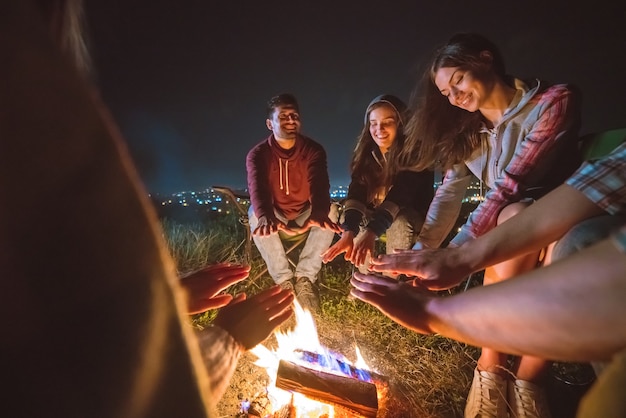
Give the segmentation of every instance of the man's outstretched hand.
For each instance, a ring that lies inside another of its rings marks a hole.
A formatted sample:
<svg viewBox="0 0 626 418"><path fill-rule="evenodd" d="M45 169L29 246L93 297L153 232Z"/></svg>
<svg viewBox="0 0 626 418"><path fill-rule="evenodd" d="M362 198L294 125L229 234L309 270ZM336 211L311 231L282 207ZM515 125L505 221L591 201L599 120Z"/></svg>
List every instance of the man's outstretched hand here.
<svg viewBox="0 0 626 418"><path fill-rule="evenodd" d="M220 309L214 321L215 325L220 327L226 331L247 350L252 348L266 339L273 331L277 327L289 318L293 312L292 304L295 296L292 291L283 289L279 286L274 286L248 299L244 293L236 296L230 304Z"/></svg>
<svg viewBox="0 0 626 418"><path fill-rule="evenodd" d="M180 283L187 295L188 309L188 314L195 314L207 311L207 310L220 308L232 302L233 296L229 294L219 294L232 285L243 280L249 276L250 266L234 265L226 263L215 264L194 272L181 278Z"/></svg>
<svg viewBox="0 0 626 418"><path fill-rule="evenodd" d="M292 231L298 234L304 233L313 227L318 227L324 229L333 231L335 233L341 234L342 230L340 226L336 223L330 220L331 219L327 216L323 217L318 217L320 218L311 217L299 228L292 228Z"/></svg>
<svg viewBox="0 0 626 418"><path fill-rule="evenodd" d="M267 236L278 231L282 231L289 235L296 235L298 232L289 227L283 222L279 220L274 218L270 218L266 216L262 216L258 218L258 223L256 227L252 232L253 235L262 236Z"/></svg>

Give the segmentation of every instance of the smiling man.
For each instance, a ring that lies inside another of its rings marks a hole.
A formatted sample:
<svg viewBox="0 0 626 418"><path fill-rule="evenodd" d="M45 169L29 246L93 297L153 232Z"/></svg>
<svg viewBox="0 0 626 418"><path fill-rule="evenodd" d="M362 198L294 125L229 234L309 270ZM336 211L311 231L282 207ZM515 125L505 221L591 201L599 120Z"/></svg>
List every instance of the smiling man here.
<svg viewBox="0 0 626 418"><path fill-rule="evenodd" d="M327 168L326 152L320 144L300 133L301 125L298 102L292 94L280 94L270 99L267 106L266 126L272 133L248 153L246 160L248 187L251 200L249 216L253 239L266 264L272 279L284 288L293 289L302 306L314 312L319 306L319 298L316 286L317 277L322 261L321 255L330 245L335 233L340 231L337 225L338 214L336 205L331 205L329 192L330 186ZM280 235L295 235L309 231L294 272L291 268ZM295 287L293 281L295 275Z"/></svg>

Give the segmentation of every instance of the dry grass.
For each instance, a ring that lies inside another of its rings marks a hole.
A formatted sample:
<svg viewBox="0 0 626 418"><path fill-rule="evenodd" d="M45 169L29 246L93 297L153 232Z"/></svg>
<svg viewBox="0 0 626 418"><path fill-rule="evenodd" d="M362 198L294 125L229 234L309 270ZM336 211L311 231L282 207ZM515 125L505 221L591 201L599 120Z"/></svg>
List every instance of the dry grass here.
<svg viewBox="0 0 626 418"><path fill-rule="evenodd" d="M336 261L333 266L324 266L322 273L322 284L320 288L322 307L320 314L316 316L316 326L321 343L332 351L338 352L355 361L355 345L359 349L371 368L389 379L389 391L385 403L380 406L378 418L400 418L413 417L436 418L461 417L478 350L443 337L432 335L426 336L417 334L398 325L367 304L347 298L350 269L347 265L342 269ZM242 399L255 400L261 403L265 402L264 386L266 382L265 373L253 364L255 357L249 354L242 357L230 387L219 405L219 417L236 417ZM257 284L263 286L271 285L270 278L263 276ZM272 336L266 345L270 346L274 343Z"/></svg>
<svg viewBox="0 0 626 418"><path fill-rule="evenodd" d="M352 360L357 346L370 366L389 379L389 393L379 412L380 418L413 417L461 417L477 353L476 349L439 336L423 336L410 331L394 323L369 305L347 297L351 272L351 266L340 258L322 268L320 281L321 313L315 318L320 340L329 349L343 354ZM242 259L239 236L233 236L224 225L183 225L165 221L166 238L181 274L218 261L236 262ZM249 353L241 358L229 389L218 406L219 417L236 417L243 398L263 402L266 381L265 372L253 364L255 357ZM235 293L243 291L251 295L273 284L266 273L254 281L248 280L228 291ZM252 267L251 277L255 277L265 266L255 250L251 261ZM215 313L210 312L193 317L193 322L200 325L210 322ZM271 345L273 337L266 344Z"/></svg>
<svg viewBox="0 0 626 418"><path fill-rule="evenodd" d="M378 418L451 418L462 417L466 398L479 349L436 335L419 335L402 327L390 320L373 307L348 297L351 266L340 257L332 263L322 267L320 281L321 312L315 317L320 342L331 350L342 354L353 361L356 345L370 366L380 374L389 378L389 390L385 401L379 408ZM244 259L241 247L241 225L234 225L240 229L234 232L229 225L179 225L173 222L164 222L166 238L181 274L220 261L239 262ZM262 411L267 400L265 393L267 379L266 372L253 364L256 359L254 355L247 353L241 357L229 388L218 405L218 417L247 417L239 413L241 402L245 399L256 402L256 409ZM228 290L232 293L246 292L251 295L274 284L266 273L260 275L265 266L253 245L251 278ZM213 319L215 311L193 316L192 322L200 326L205 325ZM276 340L271 336L264 344L272 347ZM568 414L555 416L570 418Z"/></svg>

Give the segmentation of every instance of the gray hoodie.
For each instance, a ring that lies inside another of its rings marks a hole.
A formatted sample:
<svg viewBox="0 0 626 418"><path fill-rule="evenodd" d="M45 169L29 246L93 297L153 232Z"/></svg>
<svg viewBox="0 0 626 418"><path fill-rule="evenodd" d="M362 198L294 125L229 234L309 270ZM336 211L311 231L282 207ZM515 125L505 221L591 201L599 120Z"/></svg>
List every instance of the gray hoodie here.
<svg viewBox="0 0 626 418"><path fill-rule="evenodd" d="M443 183L437 190L428 211L425 223L420 233L416 248L425 247L437 248L443 242L458 218L462 202L473 175L483 182L489 190L481 203L471 215L451 243L458 246L485 233L496 226L497 216L504 207L527 197L537 198L561 184L574 172L581 162L578 146L580 119L580 105L578 96L571 86L563 85L544 86L539 80L534 80L530 86L520 80L515 80L516 95L499 124L492 129L481 128L481 146L470 159L446 172Z"/></svg>

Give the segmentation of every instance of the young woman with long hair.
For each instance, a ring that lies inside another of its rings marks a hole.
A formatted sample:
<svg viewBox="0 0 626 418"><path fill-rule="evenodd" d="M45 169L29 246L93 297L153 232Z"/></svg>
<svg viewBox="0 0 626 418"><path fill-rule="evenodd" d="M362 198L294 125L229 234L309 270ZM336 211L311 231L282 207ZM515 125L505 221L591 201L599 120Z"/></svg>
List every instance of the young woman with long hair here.
<svg viewBox="0 0 626 418"><path fill-rule="evenodd" d="M323 261L327 262L344 252L345 258L363 269L367 268L366 259L374 253L375 240L383 234L386 234L386 253L392 253L398 249L408 249L412 247L424 221L424 217L433 195L433 171L418 171L410 170L399 172L394 158L398 156L405 139L403 131L406 118L406 105L397 97L387 93L374 98L366 108L363 128L358 138L350 166L351 172L351 181L344 209L341 238L323 254Z"/></svg>
<svg viewBox="0 0 626 418"><path fill-rule="evenodd" d="M492 229L565 181L581 163L578 146L580 118L579 96L573 85L551 84L537 79L521 80L507 74L501 53L492 42L479 34L461 33L455 35L436 52L414 94L415 106L406 128L407 139L399 157L401 166L421 170L438 166L445 174L442 185L438 187L414 249L439 247L446 238L458 217L463 197L474 175L488 188L484 198L450 242L449 246L460 246ZM507 416L507 402L516 416L547 417L549 413L540 383L549 364L546 360L528 356L518 358L511 373L516 377L513 381L507 382L507 356L489 348L483 348L476 369L466 408L466 416ZM485 271L484 284L491 284L535 268L540 260L540 252L533 252L490 267ZM436 289L449 288L459 283L434 283L418 280L421 285Z"/></svg>

